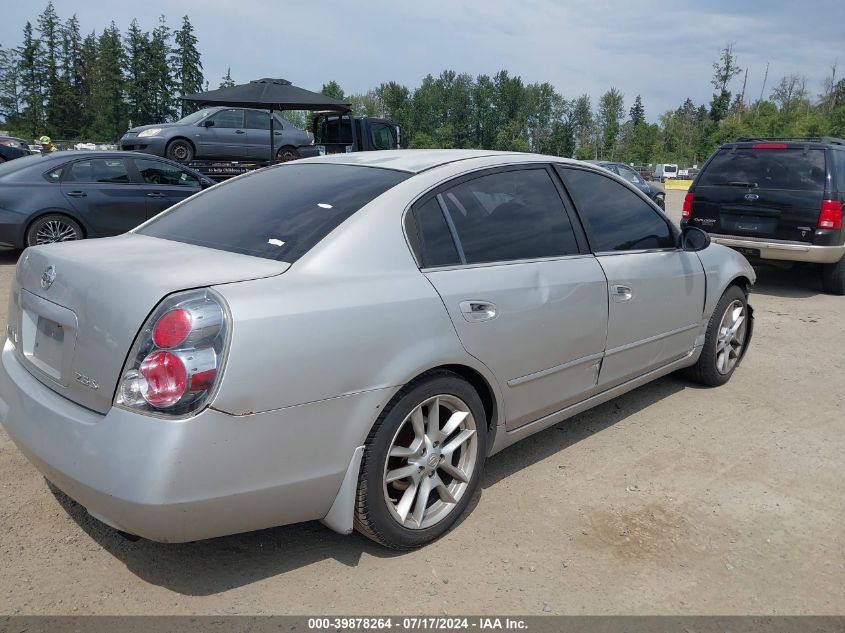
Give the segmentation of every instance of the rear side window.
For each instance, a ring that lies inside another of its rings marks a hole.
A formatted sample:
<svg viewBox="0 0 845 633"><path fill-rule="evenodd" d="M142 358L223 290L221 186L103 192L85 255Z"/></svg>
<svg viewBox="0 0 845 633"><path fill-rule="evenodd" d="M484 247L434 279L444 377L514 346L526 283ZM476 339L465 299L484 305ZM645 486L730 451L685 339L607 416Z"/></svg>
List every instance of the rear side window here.
<svg viewBox="0 0 845 633"><path fill-rule="evenodd" d="M667 221L648 203L626 187L600 174L578 169L563 169L567 186L573 195L580 215L586 225L593 250L597 252L626 251L675 247L675 240Z"/></svg>
<svg viewBox="0 0 845 633"><path fill-rule="evenodd" d="M424 263L431 266L453 263L472 264L563 256L579 253L576 238L558 191L545 167L493 173L441 189L435 197L416 210L423 252L435 252L444 259L438 263ZM443 228L445 224L457 237L458 262L448 261L455 256L450 253ZM439 211L443 221L437 217Z"/></svg>
<svg viewBox="0 0 845 633"><path fill-rule="evenodd" d="M153 160L145 159L134 159L135 164L145 184L181 186L199 188L200 184L197 177L173 165Z"/></svg>
<svg viewBox="0 0 845 633"><path fill-rule="evenodd" d="M823 149L762 149L745 148L741 149L719 149L699 177L698 186L748 186L761 188L812 191L823 191L825 187L825 158Z"/></svg>
<svg viewBox="0 0 845 633"><path fill-rule="evenodd" d="M407 173L391 170L346 165L294 163L265 169L209 189L172 208L139 230L140 234L292 263L308 251L329 233L370 201L409 177Z"/></svg>
<svg viewBox="0 0 845 633"><path fill-rule="evenodd" d="M431 198L428 202L414 209L414 215L419 236L419 245L421 253L422 267L433 267L460 264L460 258L444 214L437 198Z"/></svg>
<svg viewBox="0 0 845 633"><path fill-rule="evenodd" d="M92 159L77 161L72 164L65 177L65 182L90 183L118 183L122 184L129 183L130 180L125 162L121 159L112 159Z"/></svg>

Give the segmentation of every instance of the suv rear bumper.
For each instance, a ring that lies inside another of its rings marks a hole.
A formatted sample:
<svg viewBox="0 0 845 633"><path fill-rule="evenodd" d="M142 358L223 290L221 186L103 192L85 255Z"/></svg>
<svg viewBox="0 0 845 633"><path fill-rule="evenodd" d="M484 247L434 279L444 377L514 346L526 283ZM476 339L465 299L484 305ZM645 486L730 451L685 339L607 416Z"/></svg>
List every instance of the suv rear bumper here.
<svg viewBox="0 0 845 633"><path fill-rule="evenodd" d="M765 260L774 260L816 263L834 263L845 257L845 245L837 246L820 246L798 242L775 240L769 240L761 238L741 238L716 234L711 234L711 240L715 243L738 249L752 249L760 252L759 258Z"/></svg>

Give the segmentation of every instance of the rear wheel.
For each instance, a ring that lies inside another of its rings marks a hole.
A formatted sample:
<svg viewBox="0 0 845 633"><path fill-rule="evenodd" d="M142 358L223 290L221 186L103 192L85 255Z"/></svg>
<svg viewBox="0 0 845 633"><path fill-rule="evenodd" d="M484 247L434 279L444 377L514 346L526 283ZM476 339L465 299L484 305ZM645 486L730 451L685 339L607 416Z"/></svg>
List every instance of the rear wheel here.
<svg viewBox="0 0 845 633"><path fill-rule="evenodd" d="M744 353L749 325L749 318L746 294L738 286L731 286L723 294L710 319L702 352L696 364L688 369L686 373L692 380L707 386L719 386L728 382Z"/></svg>
<svg viewBox="0 0 845 633"><path fill-rule="evenodd" d="M845 295L845 256L837 262L832 264L827 264L822 266L822 277L824 292L835 295Z"/></svg>
<svg viewBox="0 0 845 633"><path fill-rule="evenodd" d="M52 243L78 240L83 238L83 232L81 226L74 220L67 216L56 214L51 214L36 219L29 228L26 235L26 246L32 246Z"/></svg>
<svg viewBox="0 0 845 633"><path fill-rule="evenodd" d="M289 162L301 158L301 156L295 148L288 146L279 149L276 156L278 162Z"/></svg>
<svg viewBox="0 0 845 633"><path fill-rule="evenodd" d="M194 149L190 142L181 139L177 139L167 144L166 157L174 161L185 164L191 162L194 157Z"/></svg>
<svg viewBox="0 0 845 633"><path fill-rule="evenodd" d="M486 452L486 422L483 405L472 386L452 372L440 371L408 384L397 396L375 424L368 438L360 472L356 505L355 525L359 532L387 547L400 550L418 547L434 540L451 528L464 512L478 486Z"/></svg>

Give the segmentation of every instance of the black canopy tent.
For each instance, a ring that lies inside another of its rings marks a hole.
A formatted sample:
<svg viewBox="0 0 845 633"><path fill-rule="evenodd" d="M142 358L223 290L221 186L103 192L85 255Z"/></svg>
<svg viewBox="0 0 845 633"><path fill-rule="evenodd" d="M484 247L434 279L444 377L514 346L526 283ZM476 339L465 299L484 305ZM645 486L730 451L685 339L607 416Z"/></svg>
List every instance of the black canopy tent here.
<svg viewBox="0 0 845 633"><path fill-rule="evenodd" d="M274 125L273 110L318 110L345 113L351 112L351 105L330 97L295 86L291 82L284 79L265 78L251 81L249 83L183 96L183 100L194 102L202 106L226 106L268 109L270 113L270 161L275 160Z"/></svg>

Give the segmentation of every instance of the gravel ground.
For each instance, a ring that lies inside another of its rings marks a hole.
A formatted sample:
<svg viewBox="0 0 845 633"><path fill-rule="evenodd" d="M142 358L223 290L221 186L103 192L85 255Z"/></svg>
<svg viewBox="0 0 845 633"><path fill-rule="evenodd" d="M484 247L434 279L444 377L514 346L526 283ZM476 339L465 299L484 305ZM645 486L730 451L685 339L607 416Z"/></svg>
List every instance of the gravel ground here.
<svg viewBox="0 0 845 633"><path fill-rule="evenodd" d="M419 551L395 556L357 535L343 537L314 522L182 545L128 542L48 485L0 429L0 614L330 614L405 613L424 616L443 613L582 614L845 614L845 498L841 482L845 479L842 376L845 369L845 299L823 295L814 270L797 268L788 271L763 269L752 299L757 318L754 346L730 383L721 389L702 389L671 375L530 438L490 459L470 516L441 540ZM17 254L0 252L0 296L5 301ZM678 219L682 192L669 191L669 213Z"/></svg>

